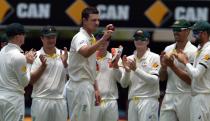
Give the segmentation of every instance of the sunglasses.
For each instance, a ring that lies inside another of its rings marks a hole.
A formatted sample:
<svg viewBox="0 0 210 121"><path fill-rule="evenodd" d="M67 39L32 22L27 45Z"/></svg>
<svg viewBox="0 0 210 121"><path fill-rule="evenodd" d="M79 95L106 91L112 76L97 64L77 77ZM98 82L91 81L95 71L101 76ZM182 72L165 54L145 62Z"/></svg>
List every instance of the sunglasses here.
<svg viewBox="0 0 210 121"><path fill-rule="evenodd" d="M173 32L180 32L188 29L186 28L173 28Z"/></svg>
<svg viewBox="0 0 210 121"><path fill-rule="evenodd" d="M196 35L197 35L203 31L199 31L193 30L193 34Z"/></svg>

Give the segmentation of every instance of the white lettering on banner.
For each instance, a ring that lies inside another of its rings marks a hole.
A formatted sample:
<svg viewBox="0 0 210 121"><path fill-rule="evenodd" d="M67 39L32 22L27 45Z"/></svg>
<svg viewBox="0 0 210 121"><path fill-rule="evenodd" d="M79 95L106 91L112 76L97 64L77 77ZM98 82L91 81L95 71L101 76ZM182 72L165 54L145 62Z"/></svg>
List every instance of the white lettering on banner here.
<svg viewBox="0 0 210 121"><path fill-rule="evenodd" d="M99 4L101 5L97 5L97 9L99 10L100 15L100 19L103 20L125 20L123 21L129 20L129 9L130 9L128 5L107 5Z"/></svg>
<svg viewBox="0 0 210 121"><path fill-rule="evenodd" d="M39 3L41 4L32 3L28 4L24 3L19 3L17 6L16 10L17 14L17 17L22 19L24 18L28 18L43 19L48 19L50 16L50 6L51 8L50 4L43 4Z"/></svg>
<svg viewBox="0 0 210 121"><path fill-rule="evenodd" d="M176 7L175 10L175 17L174 15L175 20L185 19L189 21L197 21L201 20L208 21L208 13L209 11L207 7L184 7L178 6L180 7Z"/></svg>

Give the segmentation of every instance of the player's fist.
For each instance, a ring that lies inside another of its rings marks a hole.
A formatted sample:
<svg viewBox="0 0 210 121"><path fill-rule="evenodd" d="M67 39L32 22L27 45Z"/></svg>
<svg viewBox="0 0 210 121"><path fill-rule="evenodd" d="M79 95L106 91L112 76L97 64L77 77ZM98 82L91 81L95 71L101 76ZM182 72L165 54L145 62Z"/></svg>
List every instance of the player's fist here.
<svg viewBox="0 0 210 121"><path fill-rule="evenodd" d="M41 54L40 54L39 58L42 64L42 67L46 67L47 65L47 59L45 55Z"/></svg>
<svg viewBox="0 0 210 121"><path fill-rule="evenodd" d="M32 48L30 51L26 51L25 54L26 59L27 63L32 64L36 57L36 50Z"/></svg>
<svg viewBox="0 0 210 121"><path fill-rule="evenodd" d="M115 30L115 29L114 25L110 26L109 25L108 30L116 31Z"/></svg>
<svg viewBox="0 0 210 121"><path fill-rule="evenodd" d="M115 31L115 28L113 24L109 24L106 26L106 30L110 30Z"/></svg>
<svg viewBox="0 0 210 121"><path fill-rule="evenodd" d="M112 30L107 30L104 32L104 36L103 34L102 39L106 41L110 41L111 36L113 32Z"/></svg>

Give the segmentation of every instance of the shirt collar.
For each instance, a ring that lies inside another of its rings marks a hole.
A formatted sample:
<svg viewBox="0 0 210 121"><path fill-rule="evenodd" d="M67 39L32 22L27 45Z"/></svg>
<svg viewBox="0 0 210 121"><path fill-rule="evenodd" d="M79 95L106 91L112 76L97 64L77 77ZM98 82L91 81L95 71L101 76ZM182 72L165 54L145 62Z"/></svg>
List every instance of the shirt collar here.
<svg viewBox="0 0 210 121"><path fill-rule="evenodd" d="M202 50L206 48L210 45L210 41L206 42L202 48L201 48L199 44L198 50L201 49L202 49Z"/></svg>
<svg viewBox="0 0 210 121"><path fill-rule="evenodd" d="M91 36L88 34L86 30L82 27L80 28L80 32L84 33L87 37L92 38L94 37L92 33Z"/></svg>
<svg viewBox="0 0 210 121"><path fill-rule="evenodd" d="M148 48L142 57L143 58L137 58L137 51L135 49L134 54L134 58L137 60L144 60L148 57L150 50L149 48Z"/></svg>
<svg viewBox="0 0 210 121"><path fill-rule="evenodd" d="M17 45L12 43L8 43L8 45L6 46L12 47L18 49L21 53L25 52L20 48L21 47Z"/></svg>
<svg viewBox="0 0 210 121"><path fill-rule="evenodd" d="M55 53L52 55L50 55L46 54L43 48L43 46L40 50L41 54L43 54L50 58L58 58L56 57L60 56L60 53L59 48L58 50L55 46L56 53Z"/></svg>
<svg viewBox="0 0 210 121"><path fill-rule="evenodd" d="M183 52L184 50L184 53L187 48L188 47L189 47L191 43L192 42L188 41L185 46ZM174 50L176 50L176 47L177 43L175 43L174 46Z"/></svg>

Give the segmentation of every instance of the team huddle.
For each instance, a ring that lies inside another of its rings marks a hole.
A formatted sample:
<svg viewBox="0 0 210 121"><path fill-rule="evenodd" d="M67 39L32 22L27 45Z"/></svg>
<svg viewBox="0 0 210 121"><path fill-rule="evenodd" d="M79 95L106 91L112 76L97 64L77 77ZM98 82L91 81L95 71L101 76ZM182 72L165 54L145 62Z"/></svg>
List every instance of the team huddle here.
<svg viewBox="0 0 210 121"><path fill-rule="evenodd" d="M0 121L23 121L25 112L24 92L24 88L29 84L33 85L32 98L31 115L33 121L67 121L68 117L73 121L118 121L118 103L117 105L118 93L117 82L124 88L129 87L128 98L128 121L210 121L210 44L209 40L210 30L210 24L205 21L199 21L192 25L187 20L177 20L171 27L174 34L175 43L166 47L160 55L151 52L148 46L150 39L150 33L140 29L133 34L133 41L136 49L131 56L122 55L123 46L113 48L111 52L107 51L112 35L116 28L111 24L107 25L103 31L93 34L99 26L99 13L97 9L89 6L82 11L82 21L80 30L72 39L69 52L66 47L59 49L56 46L57 32L55 27L51 26L46 26L42 28L40 36L43 45L39 51L32 50L25 52L20 48L24 43L26 31L23 25L14 22L6 27L6 34L8 38L8 44L3 47L0 52ZM159 81L167 81L166 93L159 111ZM195 40L200 45L196 47L188 40L191 29Z"/></svg>

